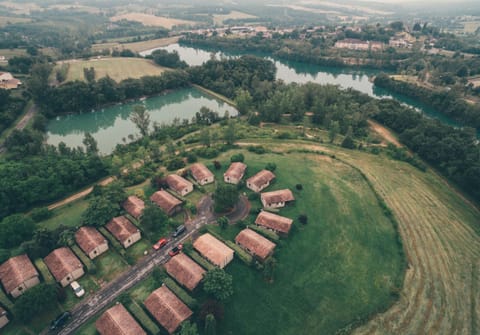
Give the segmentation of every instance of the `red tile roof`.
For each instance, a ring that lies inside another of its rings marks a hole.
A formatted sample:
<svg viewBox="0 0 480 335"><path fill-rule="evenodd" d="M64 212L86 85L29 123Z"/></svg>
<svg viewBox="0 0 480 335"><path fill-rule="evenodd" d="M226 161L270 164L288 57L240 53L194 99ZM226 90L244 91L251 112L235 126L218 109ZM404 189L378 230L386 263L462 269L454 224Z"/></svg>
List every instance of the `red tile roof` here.
<svg viewBox="0 0 480 335"><path fill-rule="evenodd" d="M280 190L269 192L261 193L261 199L266 202L271 204L274 203L287 202L295 200L295 199L291 190L287 189L282 189L284 190Z"/></svg>
<svg viewBox="0 0 480 335"><path fill-rule="evenodd" d="M7 293L14 291L18 286L27 280L31 278L39 275L36 269L26 254L17 256L11 258L5 262L0 266L0 279L4 288Z"/></svg>
<svg viewBox="0 0 480 335"><path fill-rule="evenodd" d="M288 234L291 228L293 220L282 216L271 213L267 211L261 211L257 217L255 221L256 224L283 233Z"/></svg>
<svg viewBox="0 0 480 335"><path fill-rule="evenodd" d="M122 304L118 304L112 307L102 314L100 318L96 321L95 325L98 332L102 335L148 335L141 327L138 323L126 309Z"/></svg>
<svg viewBox="0 0 480 335"><path fill-rule="evenodd" d="M193 313L180 299L165 286L162 286L151 293L144 303L147 309L158 322L171 334L179 327L181 323L190 317Z"/></svg>
<svg viewBox="0 0 480 335"><path fill-rule="evenodd" d="M200 163L194 163L190 168L191 173L197 182L210 178L214 176L213 174L204 164Z"/></svg>
<svg viewBox="0 0 480 335"><path fill-rule="evenodd" d="M193 184L187 180L180 176L175 174L171 174L166 177L166 182L171 189L178 193L182 193L182 191L186 188L193 188Z"/></svg>
<svg viewBox="0 0 480 335"><path fill-rule="evenodd" d="M64 277L76 270L83 267L82 263L80 261L70 248L63 247L53 251L49 255L44 258L44 261L50 271L57 281L61 281Z"/></svg>
<svg viewBox="0 0 480 335"><path fill-rule="evenodd" d="M150 200L156 204L158 206L165 212L169 215L174 209L174 208L182 204L182 201L178 199L165 190L161 190L156 192L150 197Z"/></svg>
<svg viewBox="0 0 480 335"><path fill-rule="evenodd" d="M267 183L271 182L275 177L275 176L271 171L267 170L262 170L253 176L247 179L247 183L253 184L254 185L258 188L259 188Z"/></svg>
<svg viewBox="0 0 480 335"><path fill-rule="evenodd" d="M266 259L273 251L276 245L274 243L252 230L247 228L241 231L235 238L235 242L239 244L257 256L262 259Z"/></svg>
<svg viewBox="0 0 480 335"><path fill-rule="evenodd" d="M124 216L120 216L114 218L109 222L105 226L110 233L118 240L122 242L126 240L133 235L137 233L140 230Z"/></svg>
<svg viewBox="0 0 480 335"><path fill-rule="evenodd" d="M227 176L231 178L240 179L243 175L244 174L247 167L248 166L241 162L233 162L224 174L224 176Z"/></svg>
<svg viewBox="0 0 480 335"><path fill-rule="evenodd" d="M99 232L94 227L82 226L75 234L75 238L76 242L85 253L89 254L100 245L101 245L107 242L106 238Z"/></svg>
<svg viewBox="0 0 480 335"><path fill-rule="evenodd" d="M127 212L132 216L137 219L141 216L145 207L144 201L141 199L135 196L129 196L122 205L126 212Z"/></svg>
<svg viewBox="0 0 480 335"><path fill-rule="evenodd" d="M180 253L172 258L165 264L165 268L168 273L173 277L181 284L186 287L190 290L193 291L203 278L206 271L190 258L186 254Z"/></svg>
<svg viewBox="0 0 480 335"><path fill-rule="evenodd" d="M215 265L223 268L226 262L230 261L233 256L234 251L219 240L208 233L206 233L195 240L193 244L194 248L198 251L207 259Z"/></svg>

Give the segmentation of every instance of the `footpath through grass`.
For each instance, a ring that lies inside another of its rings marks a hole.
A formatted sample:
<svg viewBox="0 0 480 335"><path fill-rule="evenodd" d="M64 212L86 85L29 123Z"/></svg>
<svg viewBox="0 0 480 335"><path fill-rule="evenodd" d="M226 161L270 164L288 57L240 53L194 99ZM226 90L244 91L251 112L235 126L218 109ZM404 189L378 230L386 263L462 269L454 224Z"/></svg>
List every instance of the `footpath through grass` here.
<svg viewBox="0 0 480 335"><path fill-rule="evenodd" d="M258 155L244 152L249 176L262 169L268 161L275 163L277 180L267 191L289 187L296 197L296 204L280 210L279 214L295 219L290 236L277 244L275 255L277 261L273 284L264 280L262 273L236 260L226 270L233 275L235 294L226 305L225 320L219 324L219 334L332 334L356 320L365 318L389 306L396 298L402 283L404 261L393 224L384 214L371 188L359 173L343 163L312 154L270 154ZM224 168L217 173L217 179L228 165L230 152L220 159ZM302 213L308 214L308 224L302 226L296 218ZM224 231L225 238L232 240L232 228ZM252 201L252 208L261 207L260 200ZM295 190L295 184L302 184L303 190Z"/></svg>

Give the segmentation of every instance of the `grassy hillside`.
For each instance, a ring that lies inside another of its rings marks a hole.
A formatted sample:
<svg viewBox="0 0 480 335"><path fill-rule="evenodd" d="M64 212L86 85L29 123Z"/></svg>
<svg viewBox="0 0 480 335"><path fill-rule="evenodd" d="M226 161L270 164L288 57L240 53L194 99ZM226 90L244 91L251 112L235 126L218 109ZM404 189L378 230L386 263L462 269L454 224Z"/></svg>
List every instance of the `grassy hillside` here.
<svg viewBox="0 0 480 335"><path fill-rule="evenodd" d="M164 72L163 68L156 65L152 61L140 58L101 58L103 59L83 60L77 60L67 62L68 66L69 64L66 81L84 80L84 68L95 67L96 80L108 75L114 80L118 82L128 78L139 78L148 75L159 75Z"/></svg>

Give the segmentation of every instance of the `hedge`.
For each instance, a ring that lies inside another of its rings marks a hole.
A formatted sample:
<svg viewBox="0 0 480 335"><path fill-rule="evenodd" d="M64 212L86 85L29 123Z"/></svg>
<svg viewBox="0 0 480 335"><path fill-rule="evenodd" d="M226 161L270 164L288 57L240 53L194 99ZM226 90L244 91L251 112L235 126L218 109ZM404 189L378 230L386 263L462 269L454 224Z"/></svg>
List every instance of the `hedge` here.
<svg viewBox="0 0 480 335"><path fill-rule="evenodd" d="M233 242L228 240L223 242L228 246L235 251L236 256L247 265L249 266L251 265L253 261L253 257L248 253L236 244Z"/></svg>
<svg viewBox="0 0 480 335"><path fill-rule="evenodd" d="M45 263L44 263L43 259L39 258L34 261L36 267L40 272L45 282L51 284L55 284L56 282L54 278L50 272L49 271Z"/></svg>
<svg viewBox="0 0 480 335"><path fill-rule="evenodd" d="M155 335L160 334L160 329L156 324L142 308L134 301L127 306L127 307L130 312L148 332L150 334Z"/></svg>
<svg viewBox="0 0 480 335"><path fill-rule="evenodd" d="M263 236L269 239L274 241L278 241L280 239L279 236L279 235L272 231L262 227L257 226L252 224L247 226L248 228L253 230L257 232Z"/></svg>
<svg viewBox="0 0 480 335"><path fill-rule="evenodd" d="M0 305L4 307L5 307L11 311L12 307L13 307L13 303L12 302L1 288L0 289Z"/></svg>
<svg viewBox="0 0 480 335"><path fill-rule="evenodd" d="M168 277L163 280L165 285L179 297L185 304L191 308L195 308L199 305L198 304L197 300L193 298L183 289L172 279Z"/></svg>
<svg viewBox="0 0 480 335"><path fill-rule="evenodd" d="M215 268L215 266L205 259L195 251L194 250L188 251L189 250L184 250L184 252L194 260L205 269L208 271L209 270L211 270Z"/></svg>
<svg viewBox="0 0 480 335"><path fill-rule="evenodd" d="M126 253L124 248L104 227L101 227L97 229L107 238L109 242L113 247L115 249L123 256L125 256Z"/></svg>
<svg viewBox="0 0 480 335"><path fill-rule="evenodd" d="M88 271L92 271L90 270L95 269L95 266L88 256L86 256L80 248L76 245L75 245L71 247L71 248L75 254L82 262L86 267Z"/></svg>

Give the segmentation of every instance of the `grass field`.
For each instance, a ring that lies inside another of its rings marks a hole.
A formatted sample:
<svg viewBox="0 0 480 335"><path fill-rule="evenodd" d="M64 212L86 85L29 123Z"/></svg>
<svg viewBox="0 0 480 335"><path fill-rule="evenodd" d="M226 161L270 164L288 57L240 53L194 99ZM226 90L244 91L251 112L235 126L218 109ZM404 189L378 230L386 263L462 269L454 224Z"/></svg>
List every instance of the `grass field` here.
<svg viewBox="0 0 480 335"><path fill-rule="evenodd" d="M95 67L96 80L108 75L114 80L118 82L125 79L132 78L139 78L148 75L159 75L165 71L165 69L156 65L152 61L140 58L103 58L101 59L68 61L69 67L66 81L84 80L84 68ZM57 67L61 66L60 63Z"/></svg>
<svg viewBox="0 0 480 335"><path fill-rule="evenodd" d="M46 220L39 223L40 227L52 230L57 228L61 225L68 227L79 227L81 224L81 216L88 206L88 201L84 199L81 199L54 210L53 211L53 216Z"/></svg>
<svg viewBox="0 0 480 335"><path fill-rule="evenodd" d="M236 11L232 10L229 14L214 14L213 16L214 24L217 25L222 25L224 21L231 19L233 20L248 19L253 19L258 17L256 16L238 11Z"/></svg>
<svg viewBox="0 0 480 335"><path fill-rule="evenodd" d="M94 44L91 48L95 51L100 51L106 49L113 50L117 49L118 50L128 49L135 52L139 52L169 45L178 42L179 37L170 37L166 38L156 39L151 40L129 43L123 43L115 42Z"/></svg>
<svg viewBox="0 0 480 335"><path fill-rule="evenodd" d="M110 21L115 22L123 20L138 22L142 23L145 26L154 26L163 27L168 29L172 29L172 27L181 25L192 26L197 22L159 16L141 13L128 13L126 14L117 15L110 18Z"/></svg>
<svg viewBox="0 0 480 335"><path fill-rule="evenodd" d="M295 219L294 227L288 239L280 241L275 252L277 263L274 284L267 283L260 272L249 268L236 259L226 270L234 276L235 295L226 306L225 320L220 325L220 334L331 334L358 318L364 318L380 309L386 309L394 300L394 293L400 289L403 276L401 249L396 241L396 233L393 225L383 213L371 188L358 172L346 165L321 156L297 153L285 155L273 154L258 155L245 153L248 175L252 175L264 167L267 162L275 162L277 182L266 190L280 189L286 187L293 189L297 200L294 206L279 210L280 214ZM227 239L232 240L240 228L234 226L224 231L218 230ZM309 223L303 227L295 220L301 212L309 216ZM221 158L223 167L229 166L226 160L233 152L229 152ZM303 184L303 191L294 190L297 183ZM252 202L252 208L261 206L260 201ZM216 173L218 179L224 169Z"/></svg>
<svg viewBox="0 0 480 335"><path fill-rule="evenodd" d="M14 17L0 16L0 27L3 27L9 24L22 23L30 22L31 20L27 18Z"/></svg>

